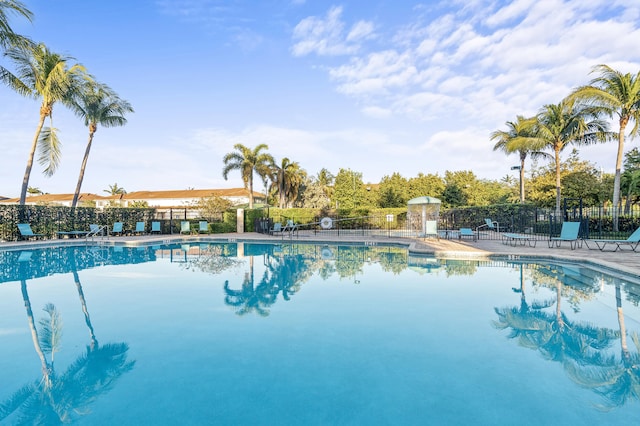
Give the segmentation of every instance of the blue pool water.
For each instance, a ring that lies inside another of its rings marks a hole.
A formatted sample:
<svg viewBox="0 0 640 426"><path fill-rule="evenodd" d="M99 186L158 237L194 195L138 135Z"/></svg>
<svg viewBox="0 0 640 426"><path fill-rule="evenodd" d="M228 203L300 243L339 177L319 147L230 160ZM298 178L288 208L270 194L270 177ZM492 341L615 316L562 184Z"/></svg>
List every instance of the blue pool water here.
<svg viewBox="0 0 640 426"><path fill-rule="evenodd" d="M571 264L535 262L523 259L497 259L489 261L448 260L410 255L404 248L383 246L287 244L275 245L237 242L144 247L71 247L0 252L0 424L57 424L63 422L94 425L185 424L257 425L430 424L631 424L640 419L639 386L640 284L637 280Z"/></svg>

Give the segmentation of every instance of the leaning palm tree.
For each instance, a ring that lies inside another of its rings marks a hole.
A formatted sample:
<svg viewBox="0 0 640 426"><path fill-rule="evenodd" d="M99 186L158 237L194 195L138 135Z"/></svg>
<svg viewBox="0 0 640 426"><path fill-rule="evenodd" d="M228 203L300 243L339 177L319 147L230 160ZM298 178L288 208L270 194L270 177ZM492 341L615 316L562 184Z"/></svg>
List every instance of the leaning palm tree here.
<svg viewBox="0 0 640 426"><path fill-rule="evenodd" d="M89 78L83 66L76 64L68 68L68 63L72 58L52 52L41 43L29 48L14 47L9 49L6 54L15 64L17 70L16 74L6 73L2 79L18 92L34 98L42 98L39 116L39 120L30 151L22 184L20 204L24 205L34 157L37 147L40 152L39 162L45 166L44 174L49 176L54 173L60 161L60 145L55 128L51 125L47 128L43 129L45 121L48 117L51 124L53 107L56 102L61 102L68 105L74 92L80 87L82 81Z"/></svg>
<svg viewBox="0 0 640 426"><path fill-rule="evenodd" d="M267 144L260 144L252 149L241 144L237 144L233 146L235 151L227 154L223 157L224 166L222 174L227 181L229 172L233 170L240 170L245 188L249 190L249 208L253 209L253 175L255 171L262 178L269 175L274 163L273 157L269 154L263 151L268 149Z"/></svg>
<svg viewBox="0 0 640 426"><path fill-rule="evenodd" d="M108 86L90 80L85 83L83 90L79 91L73 99L71 106L76 115L83 119L85 124L89 129L89 135L71 207L75 208L78 200L91 147L95 133L99 125L106 127L124 126L128 122L124 116L128 112L133 112L132 106L126 101L119 98Z"/></svg>
<svg viewBox="0 0 640 426"><path fill-rule="evenodd" d="M625 133L628 124L633 120L633 126L629 135L631 139L640 133L640 71L634 75L629 73L624 74L606 65L601 64L594 67L592 73L598 72L600 75L592 80L589 85L579 87L569 96L596 107L600 113L610 118L618 116L619 128L617 137L618 143L614 181L613 200L613 222L614 230L618 232L618 222L620 198L620 182L624 151Z"/></svg>
<svg viewBox="0 0 640 426"><path fill-rule="evenodd" d="M539 112L528 136L514 138L510 144L512 149L517 150L525 147L537 151L552 150L555 166L556 204L556 215L560 217L561 185L561 152L568 146L572 144L583 145L599 142L604 142L608 136L608 126L606 122L597 118L593 109L578 104L567 97L557 104L545 105Z"/></svg>
<svg viewBox="0 0 640 426"><path fill-rule="evenodd" d="M525 202L524 180L525 170L525 160L530 154L532 157L547 156L548 154L534 149L530 140L519 144L513 142L518 138L531 136L531 130L535 123L535 118L528 118L518 115L515 122L508 121L506 123L508 130L498 130L491 133L490 140L497 140L493 150L496 151L500 150L507 154L518 153L520 160L519 172L520 192L520 204Z"/></svg>

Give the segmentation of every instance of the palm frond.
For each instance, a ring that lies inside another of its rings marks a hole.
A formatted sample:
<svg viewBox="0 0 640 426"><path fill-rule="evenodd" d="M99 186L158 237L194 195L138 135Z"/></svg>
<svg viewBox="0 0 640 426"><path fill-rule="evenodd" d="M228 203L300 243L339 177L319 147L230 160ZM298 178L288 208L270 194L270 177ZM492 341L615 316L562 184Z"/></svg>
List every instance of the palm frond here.
<svg viewBox="0 0 640 426"><path fill-rule="evenodd" d="M21 407L36 391L36 387L32 384L29 384L24 386L14 393L6 400L0 405L0 423Z"/></svg>
<svg viewBox="0 0 640 426"><path fill-rule="evenodd" d="M43 172L46 176L52 176L55 172L61 161L61 142L59 141L56 128L44 127L39 135L38 148L39 155L38 160L41 165L46 167Z"/></svg>
<svg viewBox="0 0 640 426"><path fill-rule="evenodd" d="M48 303L43 309L48 315L49 317L41 318L39 322L41 329L39 333L39 338L42 349L46 353L50 353L53 362L55 352L59 351L62 334L62 319L54 304Z"/></svg>

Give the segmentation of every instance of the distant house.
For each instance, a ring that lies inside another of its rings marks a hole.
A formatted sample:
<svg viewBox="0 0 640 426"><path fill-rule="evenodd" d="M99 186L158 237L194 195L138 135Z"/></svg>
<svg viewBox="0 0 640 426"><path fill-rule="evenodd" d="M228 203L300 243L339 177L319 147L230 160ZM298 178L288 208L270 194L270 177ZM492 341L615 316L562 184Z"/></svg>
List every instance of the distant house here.
<svg viewBox="0 0 640 426"><path fill-rule="evenodd" d="M24 204L31 205L57 205L70 207L73 199L74 194L42 194L27 196ZM78 205L82 205L83 202L95 202L96 207L102 208L108 205L113 198L113 196L104 196L88 193L80 193L78 201ZM18 204L20 200L19 198L7 198L0 200L0 204Z"/></svg>
<svg viewBox="0 0 640 426"><path fill-rule="evenodd" d="M126 207L136 202L145 202L151 207L163 207L165 208L190 206L197 202L201 199L216 196L226 199L234 205L239 205L248 204L249 200L249 190L242 188L234 188L232 189L204 189L157 191L140 191L128 193L121 196L120 201L122 206ZM264 195L254 191L254 203L264 203L265 199Z"/></svg>
<svg viewBox="0 0 640 426"><path fill-rule="evenodd" d="M137 202L146 202L149 207L165 209L174 208L185 208L193 205L203 198L217 196L227 199L234 205L240 205L249 203L249 190L242 188L227 189L175 190L163 191L138 191L125 194L102 196L89 193L81 193L77 204L81 206L83 202L94 202L97 208L104 208L110 206L128 207ZM73 194L44 194L27 197L25 203L29 205L58 205L70 207L73 199ZM254 203L265 203L265 195L254 191ZM0 204L19 204L19 198L0 199Z"/></svg>

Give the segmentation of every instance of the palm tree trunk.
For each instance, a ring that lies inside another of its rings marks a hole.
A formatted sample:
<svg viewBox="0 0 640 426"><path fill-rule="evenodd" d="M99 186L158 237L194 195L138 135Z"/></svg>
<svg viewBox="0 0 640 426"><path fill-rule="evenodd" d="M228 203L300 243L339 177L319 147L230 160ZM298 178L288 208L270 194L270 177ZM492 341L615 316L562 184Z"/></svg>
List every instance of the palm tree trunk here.
<svg viewBox="0 0 640 426"><path fill-rule="evenodd" d="M278 174L278 183L279 203L279 207L284 210L286 202L285 192L284 171L280 170Z"/></svg>
<svg viewBox="0 0 640 426"><path fill-rule="evenodd" d="M20 200L19 204L24 205L26 201L26 197L29 181L36 149L37 147L38 140L46 118L46 114L40 113L40 120L36 131L33 140L31 149L29 155L25 172L22 185L21 192Z"/></svg>
<svg viewBox="0 0 640 426"><path fill-rule="evenodd" d="M621 295L620 284L616 281L616 307L620 333L621 343L621 349L623 357L628 359L629 355L629 352L626 337L626 329L624 319L624 315L622 305L622 300Z"/></svg>
<svg viewBox="0 0 640 426"><path fill-rule="evenodd" d="M558 219L561 214L561 179L560 156L560 152L557 147L555 150L555 161L556 195L556 215Z"/></svg>
<svg viewBox="0 0 640 426"><path fill-rule="evenodd" d="M30 330L34 347L41 362L43 378L47 389L51 386L51 370L45 356L40 343L29 298L27 290L27 285L26 280L21 280L21 290L26 311Z"/></svg>
<svg viewBox="0 0 640 426"><path fill-rule="evenodd" d="M80 172L77 184L72 202L71 208L75 208L79 197L84 176L85 170L89 155L92 143L94 132L90 132L88 141L83 160L81 166Z"/></svg>
<svg viewBox="0 0 640 426"><path fill-rule="evenodd" d="M76 270L73 270L74 281L76 285L82 308L83 313L85 318L85 322L89 330L90 334L90 350L94 350L98 346L98 342L91 321L87 306L79 276Z"/></svg>
<svg viewBox="0 0 640 426"><path fill-rule="evenodd" d="M620 117L620 128L618 138L619 142L616 160L616 167L614 180L613 203L613 228L615 232L619 231L619 210L620 192L621 170L623 161L624 141L624 134L627 122L624 117Z"/></svg>
<svg viewBox="0 0 640 426"><path fill-rule="evenodd" d="M249 186L249 209L253 209L253 179L251 175L248 180Z"/></svg>
<svg viewBox="0 0 640 426"><path fill-rule="evenodd" d="M520 204L524 204L525 200L524 183L524 174L525 162L525 158L521 157L520 171L519 175L520 183L519 181L520 187Z"/></svg>

